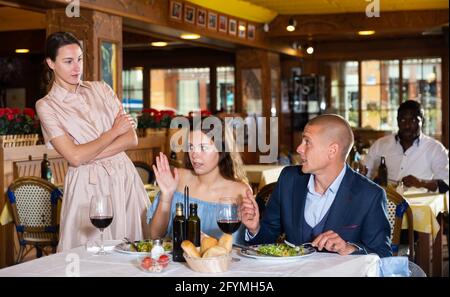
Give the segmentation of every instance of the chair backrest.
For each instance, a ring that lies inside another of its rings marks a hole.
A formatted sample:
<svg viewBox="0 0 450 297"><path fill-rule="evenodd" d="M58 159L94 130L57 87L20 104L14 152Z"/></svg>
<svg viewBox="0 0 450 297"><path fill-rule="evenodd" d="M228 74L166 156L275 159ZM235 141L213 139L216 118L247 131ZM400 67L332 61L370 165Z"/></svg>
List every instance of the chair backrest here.
<svg viewBox="0 0 450 297"><path fill-rule="evenodd" d="M274 182L266 185L258 191L255 199L258 205L260 215L262 218L263 212L264 214L265 207L272 193L272 192L276 185L276 182Z"/></svg>
<svg viewBox="0 0 450 297"><path fill-rule="evenodd" d="M274 182L268 184L261 188L261 189L257 194L255 199L258 205L260 215L260 219L261 219L264 213L267 204L270 199L272 193L277 183L278 182ZM277 243L283 243L286 237L284 232L282 229L281 233L276 240Z"/></svg>
<svg viewBox="0 0 450 297"><path fill-rule="evenodd" d="M14 162L13 173L14 178L23 177L30 177L32 176L37 177L41 177L41 164L42 160L29 160L25 161L20 161ZM68 168L68 162L63 158L53 158L49 160L51 165L51 169L53 176L55 186L56 185L63 185L64 183L65 176L67 172Z"/></svg>
<svg viewBox="0 0 450 297"><path fill-rule="evenodd" d="M52 184L40 178L32 177L23 177L15 180L8 188L7 195L12 211L13 217L20 243L24 244L24 233L31 234L53 233L52 240L57 241L58 232L57 215L57 201L61 198L62 194L58 188Z"/></svg>
<svg viewBox="0 0 450 297"><path fill-rule="evenodd" d="M136 169L144 184L151 184L155 181L155 177L154 173L152 169L148 164L144 162L134 161L133 164L135 165Z"/></svg>
<svg viewBox="0 0 450 297"><path fill-rule="evenodd" d="M409 261L409 265L410 277L427 277L426 273L424 271L420 266L415 263L411 261Z"/></svg>
<svg viewBox="0 0 450 297"><path fill-rule="evenodd" d="M405 213L408 225L408 233L409 255L409 259L412 261L414 258L414 236L413 219L413 215L408 203L401 194L396 191L394 187L388 186L385 190L387 195L388 203L387 202L388 212L388 219L391 226L391 245L393 252L394 256L398 256L398 250L400 243L401 231L402 227L402 223Z"/></svg>

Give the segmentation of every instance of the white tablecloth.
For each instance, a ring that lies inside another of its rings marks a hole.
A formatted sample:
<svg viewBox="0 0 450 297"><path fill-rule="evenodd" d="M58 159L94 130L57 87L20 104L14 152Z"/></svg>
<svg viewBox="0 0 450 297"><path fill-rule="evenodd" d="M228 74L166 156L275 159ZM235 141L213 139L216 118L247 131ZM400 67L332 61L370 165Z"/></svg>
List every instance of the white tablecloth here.
<svg viewBox="0 0 450 297"><path fill-rule="evenodd" d="M105 256L96 256L89 252L83 247L79 247L70 251L47 256L0 270L0 277L16 276L120 276L185 277L215 276L220 277L255 277L310 276L378 276L379 260L377 255L365 255L343 256L327 253L319 253L293 261L274 261L260 260L243 257L233 250L233 258L240 260L231 262L229 271L224 273L206 274L198 273L189 269L186 263L180 263L170 262L169 266L161 273L148 273L139 269L136 256L113 252Z"/></svg>

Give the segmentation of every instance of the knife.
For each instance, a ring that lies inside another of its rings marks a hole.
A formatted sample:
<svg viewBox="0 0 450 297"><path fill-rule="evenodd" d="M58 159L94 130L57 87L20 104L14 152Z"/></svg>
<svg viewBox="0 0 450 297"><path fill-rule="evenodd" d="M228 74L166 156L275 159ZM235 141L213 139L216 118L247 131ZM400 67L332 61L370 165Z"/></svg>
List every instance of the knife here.
<svg viewBox="0 0 450 297"><path fill-rule="evenodd" d="M248 250L252 251L258 254L261 254L261 252L260 252L256 249L249 246L245 246L240 244L234 243L233 242L233 246L241 249L241 251Z"/></svg>

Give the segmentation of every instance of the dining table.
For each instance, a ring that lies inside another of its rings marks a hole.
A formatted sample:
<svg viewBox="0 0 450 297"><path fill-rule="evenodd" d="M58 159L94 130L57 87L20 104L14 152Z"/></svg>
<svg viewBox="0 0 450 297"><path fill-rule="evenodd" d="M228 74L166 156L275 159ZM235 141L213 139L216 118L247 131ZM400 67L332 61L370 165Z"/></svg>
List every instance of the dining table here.
<svg viewBox="0 0 450 297"><path fill-rule="evenodd" d="M285 166L276 164L247 164L242 167L246 173L248 179L255 193L266 185L277 181L281 172Z"/></svg>
<svg viewBox="0 0 450 297"><path fill-rule="evenodd" d="M243 255L239 248L233 248L232 253L232 259L228 271L219 273L201 273L191 270L186 263L170 261L167 267L160 272L148 272L139 267L142 256L132 252L126 253L117 251L114 247L122 241L104 241L108 255L95 255L95 250L90 246L81 246L73 249L43 257L5 268L0 270L0 277L44 277L48 276L57 277L71 276L94 277L106 276L117 277L291 277L356 277L379 276L380 260L379 256L375 254L342 256L332 253L315 252L307 256L293 259L281 258L268 260L251 258Z"/></svg>
<svg viewBox="0 0 450 297"><path fill-rule="evenodd" d="M402 193L409 204L413 215L413 228L417 233L416 263L422 268L427 275L432 276L443 276L443 230L444 228L443 213L448 213L449 193L445 193L411 190ZM403 220L402 225L402 229L408 229L407 220Z"/></svg>

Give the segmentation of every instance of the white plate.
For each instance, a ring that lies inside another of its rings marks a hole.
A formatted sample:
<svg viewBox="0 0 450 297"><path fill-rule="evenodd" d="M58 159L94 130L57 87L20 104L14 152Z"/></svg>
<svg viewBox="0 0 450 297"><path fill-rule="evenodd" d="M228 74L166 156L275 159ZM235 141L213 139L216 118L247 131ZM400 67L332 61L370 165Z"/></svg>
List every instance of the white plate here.
<svg viewBox="0 0 450 297"><path fill-rule="evenodd" d="M131 251L130 248L130 244L124 243L120 243L114 247L114 251L121 253L127 254L140 255L148 255L151 253L149 252L141 252Z"/></svg>
<svg viewBox="0 0 450 297"><path fill-rule="evenodd" d="M257 259L268 260L284 261L300 259L301 258L307 257L316 253L316 249L312 247L304 247L303 249L304 253L293 256L274 256L261 254L251 250L245 249L241 249L239 253L243 256ZM249 247L254 249L258 250L261 246L266 246L269 244L262 244L260 245L254 245Z"/></svg>
<svg viewBox="0 0 450 297"><path fill-rule="evenodd" d="M127 254L138 255L148 255L152 252L139 252L132 250L130 250L130 244L123 242L119 244L118 244L114 247L114 251L121 253ZM164 246L167 244L172 244L172 242L166 241L164 241L163 246ZM166 249L165 254L168 254L172 251L167 250ZM136 245L139 241L135 241Z"/></svg>

